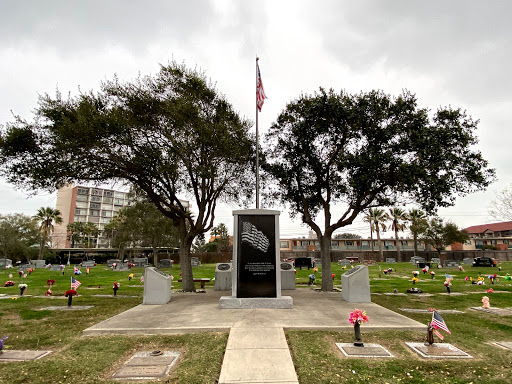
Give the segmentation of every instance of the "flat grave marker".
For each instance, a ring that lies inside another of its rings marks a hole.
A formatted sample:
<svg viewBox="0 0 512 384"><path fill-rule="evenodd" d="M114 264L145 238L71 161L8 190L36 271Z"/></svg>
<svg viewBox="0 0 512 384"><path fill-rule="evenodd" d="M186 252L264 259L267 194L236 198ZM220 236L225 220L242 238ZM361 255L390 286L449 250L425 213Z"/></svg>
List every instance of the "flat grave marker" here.
<svg viewBox="0 0 512 384"><path fill-rule="evenodd" d="M492 307L488 308L478 307L471 307L471 309L497 315L504 316L512 316L512 310L505 308Z"/></svg>
<svg viewBox="0 0 512 384"><path fill-rule="evenodd" d="M512 342L509 342L503 341L501 342L496 342L492 343L503 348L510 350L512 350Z"/></svg>
<svg viewBox="0 0 512 384"><path fill-rule="evenodd" d="M347 357L370 358L379 358L377 357L387 358L394 357L391 353L379 344L366 343L361 347L354 346L353 343L335 343L342 353Z"/></svg>
<svg viewBox="0 0 512 384"><path fill-rule="evenodd" d="M428 309L423 309L403 308L399 308L400 311L411 313L430 313L432 312ZM455 310L440 310L436 309L437 312L441 314L443 313L447 313L456 314L464 313L463 311Z"/></svg>
<svg viewBox="0 0 512 384"><path fill-rule="evenodd" d="M3 350L3 352L0 356L0 361L19 361L36 360L41 358L51 353L53 351L43 351L21 350Z"/></svg>
<svg viewBox="0 0 512 384"><path fill-rule="evenodd" d="M415 352L422 357L427 358L431 358L450 359L454 358L458 359L463 358L472 358L472 356L456 347L448 343L436 343L429 345L424 343L412 342L406 342L405 344Z"/></svg>
<svg viewBox="0 0 512 384"><path fill-rule="evenodd" d="M71 306L52 306L40 308L37 310L41 310L60 311L58 310L65 311L74 311L87 310L92 308L95 306L79 306L73 305Z"/></svg>
<svg viewBox="0 0 512 384"><path fill-rule="evenodd" d="M159 353L144 351L146 352L137 352L117 371L112 376L112 378L117 379L143 380L158 379L168 375L172 367L176 362L180 355L180 352L176 351L155 351Z"/></svg>

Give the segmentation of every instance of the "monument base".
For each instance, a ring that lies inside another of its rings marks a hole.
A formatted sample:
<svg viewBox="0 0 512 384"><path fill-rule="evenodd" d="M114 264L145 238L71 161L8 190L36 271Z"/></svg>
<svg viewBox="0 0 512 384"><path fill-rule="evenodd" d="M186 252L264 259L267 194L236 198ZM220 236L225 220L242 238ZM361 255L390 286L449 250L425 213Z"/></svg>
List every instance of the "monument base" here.
<svg viewBox="0 0 512 384"><path fill-rule="evenodd" d="M282 309L289 309L293 308L293 298L290 296L282 296L278 298L238 298L231 296L222 296L219 301L219 307L222 309L255 309L259 308Z"/></svg>

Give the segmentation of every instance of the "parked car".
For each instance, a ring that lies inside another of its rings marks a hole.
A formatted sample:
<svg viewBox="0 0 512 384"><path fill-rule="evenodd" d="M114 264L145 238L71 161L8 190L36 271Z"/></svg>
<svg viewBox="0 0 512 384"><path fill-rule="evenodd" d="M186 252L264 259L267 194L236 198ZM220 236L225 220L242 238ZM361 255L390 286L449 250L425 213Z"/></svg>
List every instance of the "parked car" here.
<svg viewBox="0 0 512 384"><path fill-rule="evenodd" d="M476 257L478 258L474 258L472 266L475 267L479 266L486 267L496 267L497 263L497 262L494 258L486 257Z"/></svg>

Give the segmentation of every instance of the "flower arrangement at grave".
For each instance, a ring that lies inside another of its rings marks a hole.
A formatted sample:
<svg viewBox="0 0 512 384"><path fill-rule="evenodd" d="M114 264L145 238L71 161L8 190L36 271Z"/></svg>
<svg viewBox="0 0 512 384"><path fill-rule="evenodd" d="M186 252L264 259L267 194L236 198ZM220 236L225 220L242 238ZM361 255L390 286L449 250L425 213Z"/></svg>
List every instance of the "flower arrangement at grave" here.
<svg viewBox="0 0 512 384"><path fill-rule="evenodd" d="M115 283L114 281L113 285L112 289L113 287L114 296L116 296L117 292L117 291L120 287L120 283L116 282Z"/></svg>
<svg viewBox="0 0 512 384"><path fill-rule="evenodd" d="M48 288L46 292L45 291L45 296L51 296L52 294L52 287L55 283L55 280L51 279L48 279L47 282Z"/></svg>
<svg viewBox="0 0 512 384"><path fill-rule="evenodd" d="M13 279L13 275L11 272L8 277L11 279L12 277Z"/></svg>
<svg viewBox="0 0 512 384"><path fill-rule="evenodd" d="M481 276L479 276L476 283L478 285L485 285L484 278Z"/></svg>
<svg viewBox="0 0 512 384"><path fill-rule="evenodd" d="M29 275L35 270L33 268L29 268L28 271L28 275Z"/></svg>
<svg viewBox="0 0 512 384"><path fill-rule="evenodd" d="M419 271L412 271L413 277L417 277L419 275Z"/></svg>
<svg viewBox="0 0 512 384"><path fill-rule="evenodd" d="M436 274L435 273L433 270L431 272L430 270L431 279L434 279Z"/></svg>
<svg viewBox="0 0 512 384"><path fill-rule="evenodd" d="M418 282L418 278L417 277L413 277L412 280L413 284L417 284L415 283Z"/></svg>
<svg viewBox="0 0 512 384"><path fill-rule="evenodd" d="M393 270L392 268L386 268L388 269L384 269L383 271L386 276L388 273L391 274Z"/></svg>
<svg viewBox="0 0 512 384"><path fill-rule="evenodd" d="M483 302L482 308L490 308L489 298L486 296L485 295L482 299L482 304Z"/></svg>
<svg viewBox="0 0 512 384"><path fill-rule="evenodd" d="M491 288L490 287L487 291L487 293L492 293L495 291Z"/></svg>
<svg viewBox="0 0 512 384"><path fill-rule="evenodd" d="M28 286L27 284L22 284L24 283L20 284L19 283L18 287L20 290L20 296L22 296L26 290Z"/></svg>
<svg viewBox="0 0 512 384"><path fill-rule="evenodd" d="M23 273L23 278L26 278L27 277L27 273L25 273L24 275Z"/></svg>
<svg viewBox="0 0 512 384"><path fill-rule="evenodd" d="M310 274L309 276L308 274L309 282L308 280L308 285L313 285L316 279L316 278L315 274Z"/></svg>
<svg viewBox="0 0 512 384"><path fill-rule="evenodd" d="M19 277L22 277L23 273L23 271L18 271Z"/></svg>
<svg viewBox="0 0 512 384"><path fill-rule="evenodd" d="M491 284L494 284L496 281L496 284L499 280L496 274L492 275L489 275L488 277L490 280Z"/></svg>
<svg viewBox="0 0 512 384"><path fill-rule="evenodd" d="M425 274L429 271L429 267L427 266L425 266L422 270L423 274Z"/></svg>
<svg viewBox="0 0 512 384"><path fill-rule="evenodd" d="M452 284L451 282L453 279L452 277L447 275L446 279L444 283L444 285L446 288L448 293L451 293L450 288Z"/></svg>
<svg viewBox="0 0 512 384"><path fill-rule="evenodd" d="M11 280L9 280L4 283L4 287L8 287L16 285L15 284L15 282Z"/></svg>
<svg viewBox="0 0 512 384"><path fill-rule="evenodd" d="M77 295L77 291L74 289L70 289L65 292L65 297L69 298L68 299L68 306L71 306L72 304L72 298Z"/></svg>
<svg viewBox="0 0 512 384"><path fill-rule="evenodd" d="M5 340L9 337L5 336L4 337L0 339L0 354L3 353L4 344Z"/></svg>
<svg viewBox="0 0 512 384"><path fill-rule="evenodd" d="M361 323L369 322L369 318L366 314L366 312L355 308L354 311L350 312L349 317L349 323L353 325L354 326L355 338L354 346L363 346L363 343L361 341L360 327Z"/></svg>
<svg viewBox="0 0 512 384"><path fill-rule="evenodd" d="M459 265L458 267L459 271L464 272L464 270L463 266Z"/></svg>
<svg viewBox="0 0 512 384"><path fill-rule="evenodd" d="M507 281L511 281L512 279L512 278L507 272L507 274L504 279Z"/></svg>
<svg viewBox="0 0 512 384"><path fill-rule="evenodd" d="M130 282L134 276L134 274L132 273L128 275L128 278Z"/></svg>

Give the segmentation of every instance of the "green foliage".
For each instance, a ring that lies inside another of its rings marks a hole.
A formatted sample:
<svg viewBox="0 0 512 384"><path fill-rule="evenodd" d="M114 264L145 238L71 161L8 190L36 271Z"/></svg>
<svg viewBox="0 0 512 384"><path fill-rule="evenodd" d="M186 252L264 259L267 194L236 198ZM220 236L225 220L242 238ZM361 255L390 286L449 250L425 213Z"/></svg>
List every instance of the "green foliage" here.
<svg viewBox="0 0 512 384"><path fill-rule="evenodd" d="M34 122L28 122L19 118L3 130L0 142L0 175L21 188L51 190L67 182L108 182L115 179L124 181L137 187L178 229L180 237L180 255L184 263L189 259L190 248L195 237L213 227L214 211L218 200L241 202L252 194L252 169L254 146L249 133L250 123L239 116L225 99L206 78L204 74L171 62L152 77L148 76L123 84L117 79L103 83L99 92L82 93L66 100L58 93L55 98L45 95L40 98ZM197 215L193 217L179 196L192 196ZM190 265L184 272L183 278L187 283L186 289L192 289L192 270Z"/></svg>
<svg viewBox="0 0 512 384"><path fill-rule="evenodd" d="M10 258L13 262L36 258L38 251L33 246L41 243L42 237L34 221L28 216L21 214L12 214L10 215L0 215L0 258Z"/></svg>
<svg viewBox="0 0 512 384"><path fill-rule="evenodd" d="M223 223L219 223L217 226L213 227L211 231L211 235L215 237L215 241L217 244L216 251L223 252L232 251L232 247L230 246L229 237L227 226ZM207 250L208 253L212 251Z"/></svg>
<svg viewBox="0 0 512 384"><path fill-rule="evenodd" d="M100 232L96 224L91 222L84 223L82 222L75 222L67 224L68 237L71 242L71 248L78 244L82 247L87 248L95 248L97 238Z"/></svg>
<svg viewBox="0 0 512 384"><path fill-rule="evenodd" d="M337 239L360 239L362 238L360 235L351 233L343 233L339 234L336 234L334 238Z"/></svg>
<svg viewBox="0 0 512 384"><path fill-rule="evenodd" d="M123 207L118 214L110 223L105 226L105 231L111 239L113 246L123 249L128 246L136 246L149 247L153 248L154 257L157 253L157 248L162 247L170 248L179 246L179 239L178 232L172 221L170 220L159 211L154 204L147 200L138 200L133 205Z"/></svg>
<svg viewBox="0 0 512 384"><path fill-rule="evenodd" d="M304 95L288 104L266 136L267 148L263 167L275 182L269 196L291 207L292 214L299 215L304 223L311 227L320 240L323 263L328 260L328 248L332 233L339 228L351 224L360 213L374 207L389 206L413 200L430 213L440 207L452 205L456 196L484 189L494 179L494 172L479 152L473 149L478 140L473 135L478 123L459 109L441 108L430 118L427 110L418 107L416 97L407 91L395 98L377 91L353 95L321 89L313 95ZM331 209L334 204L343 208L341 214L333 219ZM314 221L320 211L324 214L322 227ZM321 288L325 290L331 288L327 284Z"/></svg>
<svg viewBox="0 0 512 384"><path fill-rule="evenodd" d="M446 249L446 247L456 242L463 243L469 239L467 231L459 229L455 224L450 222L444 223L442 219L435 217L430 220L427 227L421 237L422 239L433 247L439 252Z"/></svg>

